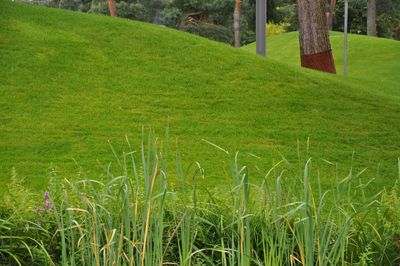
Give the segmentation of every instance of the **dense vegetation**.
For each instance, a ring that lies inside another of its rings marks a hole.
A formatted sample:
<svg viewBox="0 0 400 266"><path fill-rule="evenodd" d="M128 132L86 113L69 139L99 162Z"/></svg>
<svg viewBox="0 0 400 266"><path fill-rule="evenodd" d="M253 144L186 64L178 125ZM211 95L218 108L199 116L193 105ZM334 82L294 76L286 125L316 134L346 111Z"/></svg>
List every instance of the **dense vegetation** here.
<svg viewBox="0 0 400 266"><path fill-rule="evenodd" d="M197 34L215 40L233 44L233 22L234 0L135 0L116 0L118 16L126 18L144 21L163 25ZM378 36L400 40L400 0L382 0L377 2L377 30ZM296 0L267 0L267 7L268 21L278 24L287 23L287 30L292 31L298 30ZM63 8L83 12L108 14L107 1L71 0L33 0L33 2L59 8ZM356 34L367 34L367 1L361 0L349 1L349 32ZM255 41L255 0L242 0L241 27L241 43L246 44ZM332 29L336 31L343 31L344 1L338 1L334 12Z"/></svg>
<svg viewBox="0 0 400 266"><path fill-rule="evenodd" d="M363 265L395 265L400 261L398 256L400 192L399 179L393 180L394 187L370 197L365 193L372 182L361 183L362 171L358 173L351 169L347 176L339 177L334 170L332 174L315 172L311 158L297 173L290 170L284 160L278 162L267 172L261 185L251 183L252 177L247 167L240 164L238 153L232 154L213 144L209 143L226 156L230 163L229 172L231 178L216 192L198 183L198 179L204 178L204 170L198 163L176 175L177 186L170 187L171 180L165 159L168 151L164 148L157 152L157 140L149 138L148 144L142 143L141 150L124 153L119 161L109 167L105 180L82 179L76 182L66 179L62 183L58 180L53 180L43 198L35 201L15 175L8 186L10 193L0 207L0 264L29 263L35 265L155 265L167 264L190 265ZM321 188L320 174L332 179L333 189L325 191ZM317 186L311 185L311 179L318 179ZM177 168L182 167L177 156ZM278 170L280 164L284 165L283 170Z"/></svg>

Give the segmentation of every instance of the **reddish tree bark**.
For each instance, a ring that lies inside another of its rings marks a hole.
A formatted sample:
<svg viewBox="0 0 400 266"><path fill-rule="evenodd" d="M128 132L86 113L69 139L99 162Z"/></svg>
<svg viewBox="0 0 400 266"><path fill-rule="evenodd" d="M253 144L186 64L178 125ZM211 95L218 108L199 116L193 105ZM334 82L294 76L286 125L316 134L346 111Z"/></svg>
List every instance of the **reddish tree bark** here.
<svg viewBox="0 0 400 266"><path fill-rule="evenodd" d="M325 13L325 0L298 0L299 34L301 61L301 66L304 67L331 73L336 73L335 65L331 49Z"/></svg>
<svg viewBox="0 0 400 266"><path fill-rule="evenodd" d="M108 0L108 5L110 16L114 16L113 17L117 16L117 12L115 0Z"/></svg>
<svg viewBox="0 0 400 266"><path fill-rule="evenodd" d="M335 65L333 59L332 51L330 50L324 52L308 55L301 55L301 63L302 67L319 70L331 73L336 73Z"/></svg>

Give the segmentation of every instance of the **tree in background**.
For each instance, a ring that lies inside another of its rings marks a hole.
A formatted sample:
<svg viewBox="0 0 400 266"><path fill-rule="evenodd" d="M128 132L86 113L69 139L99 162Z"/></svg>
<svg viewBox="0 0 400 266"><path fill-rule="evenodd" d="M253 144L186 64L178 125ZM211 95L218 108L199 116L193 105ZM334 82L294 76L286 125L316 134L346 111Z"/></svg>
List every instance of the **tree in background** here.
<svg viewBox="0 0 400 266"><path fill-rule="evenodd" d="M165 7L169 5L172 0L135 0L136 2L141 3L144 7L146 11L147 21L153 23L158 23L159 21L159 14ZM128 1L128 2L133 0L125 0Z"/></svg>
<svg viewBox="0 0 400 266"><path fill-rule="evenodd" d="M235 0L234 20L234 45L237 49L238 48L241 46L240 37L240 28L241 4L241 0Z"/></svg>
<svg viewBox="0 0 400 266"><path fill-rule="evenodd" d="M235 45L234 28L234 20L232 14L234 13L236 0L112 0L116 7L115 13L120 17L159 24L197 34L207 38ZM400 39L400 0L374 0L376 4L375 34L380 37ZM284 23L287 31L296 31L300 29L296 0L267 0L267 19L269 23L279 24ZM107 14L111 14L107 0L24 0L34 3L60 8L84 12ZM255 6L256 0L240 0L240 44L244 45L255 41ZM367 0L351 0L349 4L349 32L357 34L367 34L368 15ZM343 22L344 0L319 0L325 2L324 11L326 16L327 28L336 31L343 31Z"/></svg>
<svg viewBox="0 0 400 266"><path fill-rule="evenodd" d="M378 36L400 40L400 0L381 0L376 3L377 5L377 30Z"/></svg>
<svg viewBox="0 0 400 266"><path fill-rule="evenodd" d="M336 0L331 0L327 2L327 6L326 17L328 30L332 30L333 16L335 11L336 5Z"/></svg>
<svg viewBox="0 0 400 266"><path fill-rule="evenodd" d="M108 7L110 16L114 16L113 17L117 16L117 12L115 0L108 0Z"/></svg>
<svg viewBox="0 0 400 266"><path fill-rule="evenodd" d="M253 21L255 10L255 0L242 0L238 1L234 0L174 0L161 11L160 16L160 20L164 23L178 29L196 34L214 40L226 42L237 47L249 43L254 42L255 38L255 25Z"/></svg>
<svg viewBox="0 0 400 266"><path fill-rule="evenodd" d="M335 65L331 49L325 14L325 1L317 0L298 0L299 36L300 42L301 66L304 67L331 73L336 73Z"/></svg>
<svg viewBox="0 0 400 266"><path fill-rule="evenodd" d="M367 35L372 36L377 36L376 17L376 0L368 0L367 5Z"/></svg>
<svg viewBox="0 0 400 266"><path fill-rule="evenodd" d="M398 33L400 25L400 0L381 0L377 1L375 0L376 5L372 4L371 6L375 6L375 19L370 20L371 22L375 21L375 25L370 28L375 29L375 36L400 40L400 36ZM349 2L349 32L355 34L368 34L368 11L373 11L368 8L368 0L354 0ZM335 31L343 31L344 1L337 1L335 12L335 17L333 17L333 25L332 29Z"/></svg>

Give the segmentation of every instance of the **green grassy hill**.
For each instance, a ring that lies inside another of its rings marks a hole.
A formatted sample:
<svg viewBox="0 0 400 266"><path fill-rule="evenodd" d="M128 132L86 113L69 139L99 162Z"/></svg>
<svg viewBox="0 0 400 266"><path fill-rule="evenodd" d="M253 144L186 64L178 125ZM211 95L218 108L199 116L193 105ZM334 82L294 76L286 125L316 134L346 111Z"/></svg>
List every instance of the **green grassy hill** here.
<svg viewBox="0 0 400 266"><path fill-rule="evenodd" d="M167 28L105 16L82 14L34 6L23 5L0 0L0 186L8 181L14 166L19 176L27 178L28 185L43 189L50 174L54 169L61 176L75 176L79 171L83 175L98 176L113 158L108 141L114 145L117 153L128 150L125 141L125 134L134 144L139 144L142 126L151 127L160 135L169 127L170 145L174 151L176 139L186 163L197 159L206 169L207 182L214 184L225 183L227 158L201 140L206 139L232 151L239 150L257 155L262 159L240 157L252 162L250 172L252 178L262 177L273 161L280 160L282 154L292 163L298 156L297 146L298 140L301 159L311 156L322 167L331 168L324 160L338 162L340 171L347 171L354 151L354 165L357 170L370 166L366 176L377 178L377 188L390 184L397 174L397 159L400 155L400 104L398 97L358 83L285 65L269 59L264 60L245 51L234 49L228 46ZM308 137L310 141L309 155L306 155ZM390 76L396 75L398 68L393 68ZM326 184L331 181L322 174Z"/></svg>
<svg viewBox="0 0 400 266"><path fill-rule="evenodd" d="M370 89L380 91L393 96L400 97L400 42L394 40L378 38L361 35L348 34L348 74L349 82L356 83L368 90ZM267 38L268 53L268 57L283 63L290 65L300 66L298 32L292 32L273 36ZM343 42L344 44L343 34L338 32L331 32L330 37L333 52L337 69L338 75L343 75ZM241 48L250 52L255 53L255 43Z"/></svg>

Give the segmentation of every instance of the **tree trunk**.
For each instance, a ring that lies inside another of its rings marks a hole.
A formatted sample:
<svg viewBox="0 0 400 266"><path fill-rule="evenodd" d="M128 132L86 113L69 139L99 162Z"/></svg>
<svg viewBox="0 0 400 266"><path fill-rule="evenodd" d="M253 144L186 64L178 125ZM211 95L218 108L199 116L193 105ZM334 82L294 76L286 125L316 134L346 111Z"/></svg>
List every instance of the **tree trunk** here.
<svg viewBox="0 0 400 266"><path fill-rule="evenodd" d="M336 5L336 0L330 0L330 3L328 3L327 8L326 15L327 27L330 32L332 29L333 20L333 16L335 11Z"/></svg>
<svg viewBox="0 0 400 266"><path fill-rule="evenodd" d="M240 37L240 14L241 4L241 0L235 0L234 20L234 45L237 49L238 48L241 46Z"/></svg>
<svg viewBox="0 0 400 266"><path fill-rule="evenodd" d="M114 16L113 17L117 16L117 12L115 0L108 0L108 5L110 16Z"/></svg>
<svg viewBox="0 0 400 266"><path fill-rule="evenodd" d="M377 36L376 25L376 0L368 0L367 7L368 7L367 20L367 35L372 36Z"/></svg>
<svg viewBox="0 0 400 266"><path fill-rule="evenodd" d="M317 0L298 0L299 34L301 61L301 66L304 67L331 73L336 73L335 65L330 44L325 14L325 1Z"/></svg>

